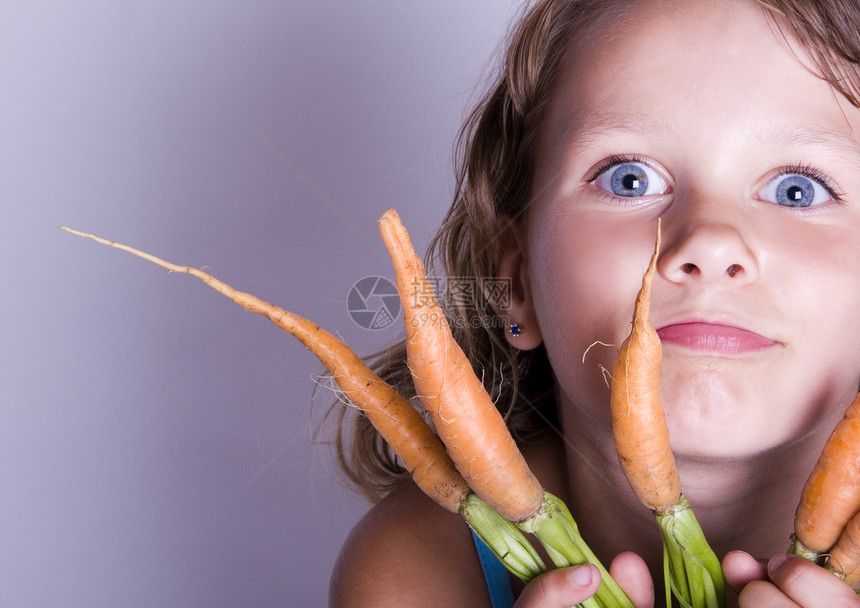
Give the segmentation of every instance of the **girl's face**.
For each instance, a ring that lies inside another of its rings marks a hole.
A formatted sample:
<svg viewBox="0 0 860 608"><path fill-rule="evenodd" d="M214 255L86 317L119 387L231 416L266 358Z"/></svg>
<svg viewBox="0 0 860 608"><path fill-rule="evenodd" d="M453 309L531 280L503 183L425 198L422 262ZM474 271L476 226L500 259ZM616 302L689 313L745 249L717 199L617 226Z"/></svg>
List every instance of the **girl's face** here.
<svg viewBox="0 0 860 608"><path fill-rule="evenodd" d="M567 419L609 425L608 389L600 367L611 369L617 349L630 331L633 303L654 245L658 218L662 218L663 246L653 287L652 321L664 343L662 390L674 449L678 455L728 457L750 455L833 425L858 389L860 375L860 112L805 67L806 54L778 31L754 2L678 2L674 10L641 2L629 16L579 42L566 61L543 122L537 150L534 200L526 227L526 269L534 311L559 384L561 406Z"/></svg>

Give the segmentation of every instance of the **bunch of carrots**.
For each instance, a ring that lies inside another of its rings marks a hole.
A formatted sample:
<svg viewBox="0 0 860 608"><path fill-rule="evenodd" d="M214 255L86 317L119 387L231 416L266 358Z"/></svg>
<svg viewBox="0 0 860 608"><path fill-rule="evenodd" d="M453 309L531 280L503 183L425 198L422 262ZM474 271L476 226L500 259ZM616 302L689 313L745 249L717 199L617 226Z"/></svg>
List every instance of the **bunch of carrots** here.
<svg viewBox="0 0 860 608"><path fill-rule="evenodd" d="M421 490L446 510L459 513L513 574L528 582L547 568L524 533L534 534L557 568L589 562L599 567L603 579L596 595L581 605L587 608L632 608L632 604L584 542L573 518L561 500L545 491L526 463L497 409L452 334L439 305L430 297L415 305L408 294L427 280L423 266L396 212L388 209L379 220L380 233L392 259L405 314L407 357L418 397L433 423L432 428L404 397L372 371L346 344L310 321L232 287L198 269L173 264L145 252L91 234L60 228L135 255L174 272L190 274L250 311L261 314L302 342L325 366L345 397L362 410L392 448ZM659 394L661 352L659 339L649 321L650 289L660 245L659 228L657 243L637 299L632 332L620 351L613 374L611 404L615 441L621 465L638 499L654 513L663 537L667 606L672 592L683 606L717 608L725 605L725 585L719 561L710 549L681 488L668 440L668 429ZM860 445L860 401L858 397L832 436L801 500L792 550L821 562L851 583L860 577L860 488L849 497L831 499L846 469L856 474L857 463L837 464L841 441ZM801 511L819 513L825 509L848 513L835 531L820 532L814 523L802 524Z"/></svg>
<svg viewBox="0 0 860 608"><path fill-rule="evenodd" d="M433 298L423 299L416 307L410 297L411 290L427 281L424 268L396 212L389 210L379 220L379 228L395 268L397 289L404 304L408 363L419 399L433 422L432 428L405 398L375 374L346 344L308 320L227 285L203 271L190 267L177 265L125 245L63 227L67 231L136 255L176 273L190 274L248 310L263 315L303 343L329 371L343 395L364 412L403 463L418 486L444 509L460 513L470 526L513 574L527 582L548 569L523 532L533 533L544 546L556 567L592 562L600 568L602 579L597 594L581 605L587 608L634 608L630 601L583 541L571 515L561 500L544 491L528 466L500 414L472 368L464 352L454 340L441 309Z"/></svg>

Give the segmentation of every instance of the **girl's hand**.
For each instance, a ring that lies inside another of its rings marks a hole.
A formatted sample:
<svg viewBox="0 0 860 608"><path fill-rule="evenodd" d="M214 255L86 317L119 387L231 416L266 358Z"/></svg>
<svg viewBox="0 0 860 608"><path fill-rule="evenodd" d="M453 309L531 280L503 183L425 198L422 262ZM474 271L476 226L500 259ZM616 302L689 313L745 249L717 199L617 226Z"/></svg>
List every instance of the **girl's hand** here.
<svg viewBox="0 0 860 608"><path fill-rule="evenodd" d="M595 566L588 564L584 565L555 569L541 575L527 585L515 604L515 608L565 608L582 602L589 598L596 592L600 582L600 573ZM616 557L609 569L612 576L625 592L637 608L654 608L654 590L649 571L643 560L633 553L625 553Z"/></svg>
<svg viewBox="0 0 860 608"><path fill-rule="evenodd" d="M781 554L773 557L767 564L761 563L745 552L736 551L726 555L723 561L723 567L727 582L739 595L739 608L757 608L763 606L778 608L860 608L860 600L853 589L827 570L797 556Z"/></svg>

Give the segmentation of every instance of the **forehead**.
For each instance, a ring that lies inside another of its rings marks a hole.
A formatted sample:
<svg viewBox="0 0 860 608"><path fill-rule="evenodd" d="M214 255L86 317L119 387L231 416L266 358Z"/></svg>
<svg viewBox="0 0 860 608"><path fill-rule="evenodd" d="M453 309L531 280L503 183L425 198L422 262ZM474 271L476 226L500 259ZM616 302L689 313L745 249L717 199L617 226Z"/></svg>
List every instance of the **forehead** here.
<svg viewBox="0 0 860 608"><path fill-rule="evenodd" d="M785 132L815 127L818 139L829 133L854 140L854 128L860 125L857 111L811 70L805 51L773 21L757 3L751 0L704 0L668 1L644 0L572 41L547 112L552 131L580 132L622 128L665 130L682 123L704 132L708 123L730 130L770 129Z"/></svg>

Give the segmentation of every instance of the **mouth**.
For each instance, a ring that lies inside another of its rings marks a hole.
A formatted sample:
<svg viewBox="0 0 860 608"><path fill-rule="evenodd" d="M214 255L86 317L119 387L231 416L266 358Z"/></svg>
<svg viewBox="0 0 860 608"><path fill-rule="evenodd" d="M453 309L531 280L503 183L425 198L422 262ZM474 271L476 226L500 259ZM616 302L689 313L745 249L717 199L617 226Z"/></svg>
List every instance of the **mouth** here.
<svg viewBox="0 0 860 608"><path fill-rule="evenodd" d="M739 355L759 351L778 344L774 340L753 332L738 327L704 322L683 322L669 325L659 328L657 332L662 344L677 346L700 353L715 355Z"/></svg>

